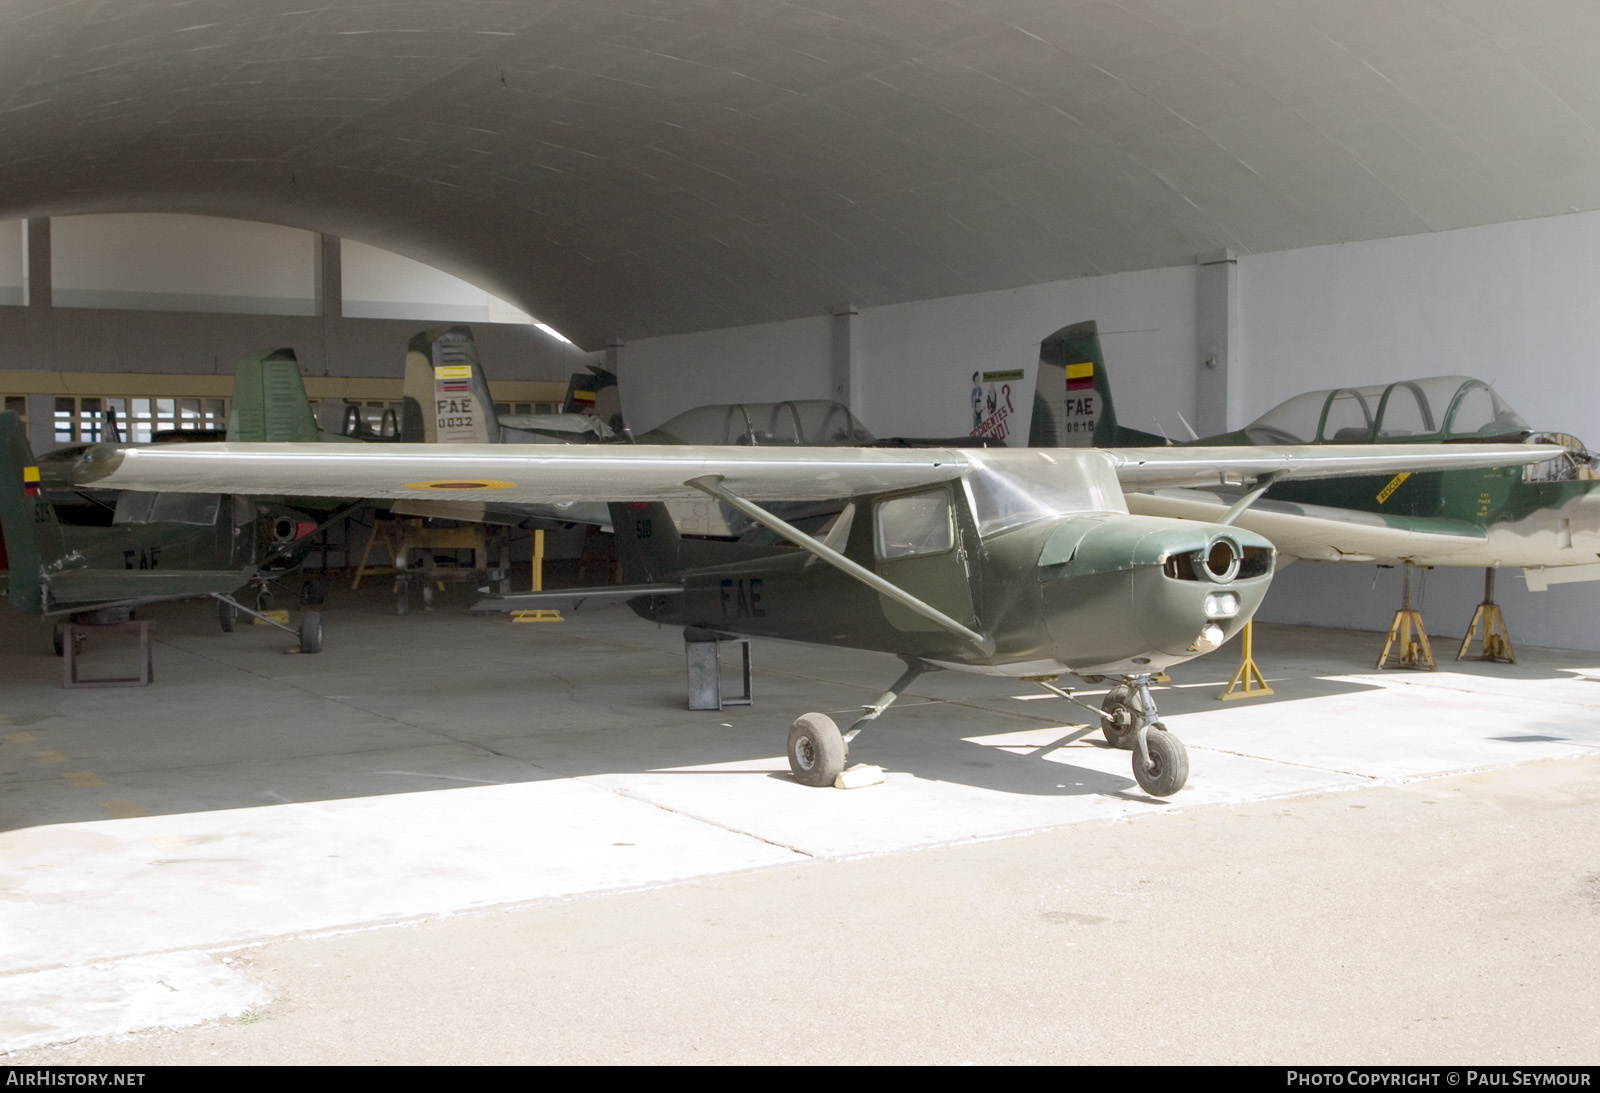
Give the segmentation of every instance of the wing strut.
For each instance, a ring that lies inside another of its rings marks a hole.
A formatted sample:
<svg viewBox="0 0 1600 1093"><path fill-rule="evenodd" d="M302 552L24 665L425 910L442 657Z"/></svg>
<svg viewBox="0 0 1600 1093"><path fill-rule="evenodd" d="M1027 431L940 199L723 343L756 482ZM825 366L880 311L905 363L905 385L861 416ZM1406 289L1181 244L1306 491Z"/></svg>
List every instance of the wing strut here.
<svg viewBox="0 0 1600 1093"><path fill-rule="evenodd" d="M987 656L993 654L995 647L994 639L978 633L793 526L764 509L727 489L720 475L709 475L689 480L685 484L701 491L725 503L842 572L945 629L971 642Z"/></svg>
<svg viewBox="0 0 1600 1093"><path fill-rule="evenodd" d="M1280 476L1277 472L1270 472L1257 479L1254 487L1237 501L1216 523L1223 525L1231 525L1249 508L1266 493Z"/></svg>

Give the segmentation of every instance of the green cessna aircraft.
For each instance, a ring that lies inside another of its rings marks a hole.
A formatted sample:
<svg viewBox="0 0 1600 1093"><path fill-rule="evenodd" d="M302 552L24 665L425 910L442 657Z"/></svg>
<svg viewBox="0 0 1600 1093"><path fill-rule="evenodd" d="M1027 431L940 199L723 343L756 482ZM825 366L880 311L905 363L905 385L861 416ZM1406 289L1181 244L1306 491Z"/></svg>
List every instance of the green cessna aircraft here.
<svg viewBox="0 0 1600 1093"><path fill-rule="evenodd" d="M1485 654L1493 659L1512 660L1510 644L1493 598L1493 575L1499 567L1522 567L1529 588L1540 592L1552 584L1600 579L1600 460L1571 434L1534 431L1486 382L1460 375L1310 392L1285 401L1239 431L1189 441L1184 447L1365 445L1375 453L1394 445L1488 442L1556 446L1553 458L1494 467L1427 471L1403 470L1325 480L1277 482L1236 521L1274 542L1282 565L1297 559L1407 567L1406 594L1400 613L1419 628L1422 652L1427 649L1420 616L1409 603L1411 566L1484 567L1486 596L1460 649L1463 655L1479 623L1484 626ZM1032 443L1114 445L1168 443L1164 438L1118 426L1096 325L1089 321L1064 328L1043 341ZM1156 489L1129 495L1129 510L1147 515L1213 521L1237 502L1242 489Z"/></svg>
<svg viewBox="0 0 1600 1093"><path fill-rule="evenodd" d="M1214 649L1243 627L1269 585L1275 554L1267 539L1232 525L1236 511L1208 524L1130 514L1122 490L1212 484L1229 477L1254 480L1433 470L1552 458L1560 448L1471 445L1180 449L909 449L670 445L397 444L376 445L235 444L93 449L77 466L80 483L115 489L477 501L524 503L608 502L632 584L598 593L623 598L644 617L712 630L890 652L905 659L908 670L844 733L823 714L804 714L788 732L788 758L797 780L810 785L831 785L844 766L848 743L923 671L946 668L1023 678L1077 702L1055 679L1067 674L1120 680L1096 713L1110 742L1134 750L1133 778L1153 796L1175 793L1187 779L1186 751L1158 720L1149 675ZM667 502L712 498L750 517L756 530L733 540L688 540L672 526ZM770 504L816 505L810 517L792 507L780 518ZM497 606L516 609L539 601L526 596L503 598Z"/></svg>
<svg viewBox="0 0 1600 1093"><path fill-rule="evenodd" d="M50 618L70 617L76 621L108 621L150 602L205 597L216 599L223 630L230 630L239 614L249 615L298 635L302 652L319 652L323 640L320 614L307 612L296 631L240 603L235 594L268 575L270 567L288 568L310 544L309 527L298 514L248 498L196 492L124 493L116 496L108 521L94 525L63 524L41 483L41 473L17 414L0 413L0 531L3 535L7 599L16 609ZM63 652L63 625L56 626L56 652ZM71 472L69 462L54 467L57 476Z"/></svg>

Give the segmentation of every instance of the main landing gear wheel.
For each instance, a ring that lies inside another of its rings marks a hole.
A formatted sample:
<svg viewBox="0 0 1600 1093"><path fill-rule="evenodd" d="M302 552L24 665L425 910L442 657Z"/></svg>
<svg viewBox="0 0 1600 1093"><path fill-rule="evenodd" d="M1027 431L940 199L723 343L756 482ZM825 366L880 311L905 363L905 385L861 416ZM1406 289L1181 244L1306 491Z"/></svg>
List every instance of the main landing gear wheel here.
<svg viewBox="0 0 1600 1093"><path fill-rule="evenodd" d="M300 652L307 654L314 654L321 652L323 640L323 631L320 613L314 612L306 612L303 617L300 627Z"/></svg>
<svg viewBox="0 0 1600 1093"><path fill-rule="evenodd" d="M1140 691L1136 688L1127 684L1118 684L1109 691L1102 704L1102 714L1101 729L1108 743L1115 748L1126 750L1132 749L1138 729L1148 718Z"/></svg>
<svg viewBox="0 0 1600 1093"><path fill-rule="evenodd" d="M218 610L219 624L222 632L227 633L234 632L239 612L235 605L225 600L218 600Z"/></svg>
<svg viewBox="0 0 1600 1093"><path fill-rule="evenodd" d="M788 734L787 751L791 771L796 780L804 785L815 787L831 786L844 767L846 746L839 728L831 718L819 713L806 713L795 721Z"/></svg>
<svg viewBox="0 0 1600 1093"><path fill-rule="evenodd" d="M1167 731L1162 722L1152 722L1147 731L1145 741L1150 761L1148 768L1141 762L1136 747L1133 759L1133 772L1138 785L1148 794L1155 797L1165 797L1174 794L1185 785L1189 772L1189 763L1186 749L1180 740Z"/></svg>

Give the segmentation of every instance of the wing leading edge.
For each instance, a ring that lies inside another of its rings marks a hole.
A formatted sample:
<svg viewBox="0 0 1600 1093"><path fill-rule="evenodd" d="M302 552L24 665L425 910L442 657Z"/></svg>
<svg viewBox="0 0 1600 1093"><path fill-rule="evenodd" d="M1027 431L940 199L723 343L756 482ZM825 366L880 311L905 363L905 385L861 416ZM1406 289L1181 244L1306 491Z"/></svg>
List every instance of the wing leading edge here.
<svg viewBox="0 0 1600 1093"><path fill-rule="evenodd" d="M1273 474L1282 479L1515 465L1554 458L1562 449L1537 445L1408 445L1316 446L1118 449L958 449L786 448L643 445L566 446L444 445L196 444L141 448L96 447L75 468L76 483L116 489L268 495L283 494L520 503L697 499L704 495L688 482L717 475L728 489L755 500L819 501L913 488L961 478L977 461L999 473L1037 480L1039 461L1095 461L1129 490L1233 484Z"/></svg>

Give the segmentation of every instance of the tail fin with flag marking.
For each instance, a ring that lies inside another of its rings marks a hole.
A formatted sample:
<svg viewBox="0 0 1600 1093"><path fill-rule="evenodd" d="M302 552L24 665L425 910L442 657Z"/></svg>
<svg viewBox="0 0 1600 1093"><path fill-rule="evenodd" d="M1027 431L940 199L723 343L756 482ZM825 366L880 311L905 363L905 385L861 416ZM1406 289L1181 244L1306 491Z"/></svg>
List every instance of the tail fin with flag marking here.
<svg viewBox="0 0 1600 1093"><path fill-rule="evenodd" d="M1041 343L1029 444L1035 447L1102 447L1163 445L1169 443L1166 437L1118 426L1096 322L1091 320L1066 326L1045 338Z"/></svg>
<svg viewBox="0 0 1600 1093"><path fill-rule="evenodd" d="M9 568L7 595L13 605L25 611L38 612L44 609L44 576L47 567L59 564L66 554L63 536L54 509L40 487L40 473L22 423L14 412L0 413L0 531L3 535Z"/></svg>
<svg viewBox="0 0 1600 1093"><path fill-rule="evenodd" d="M471 329L465 326L437 327L418 333L409 340L406 358L401 438L409 442L445 442L498 443L502 440L500 425L482 369Z"/></svg>

